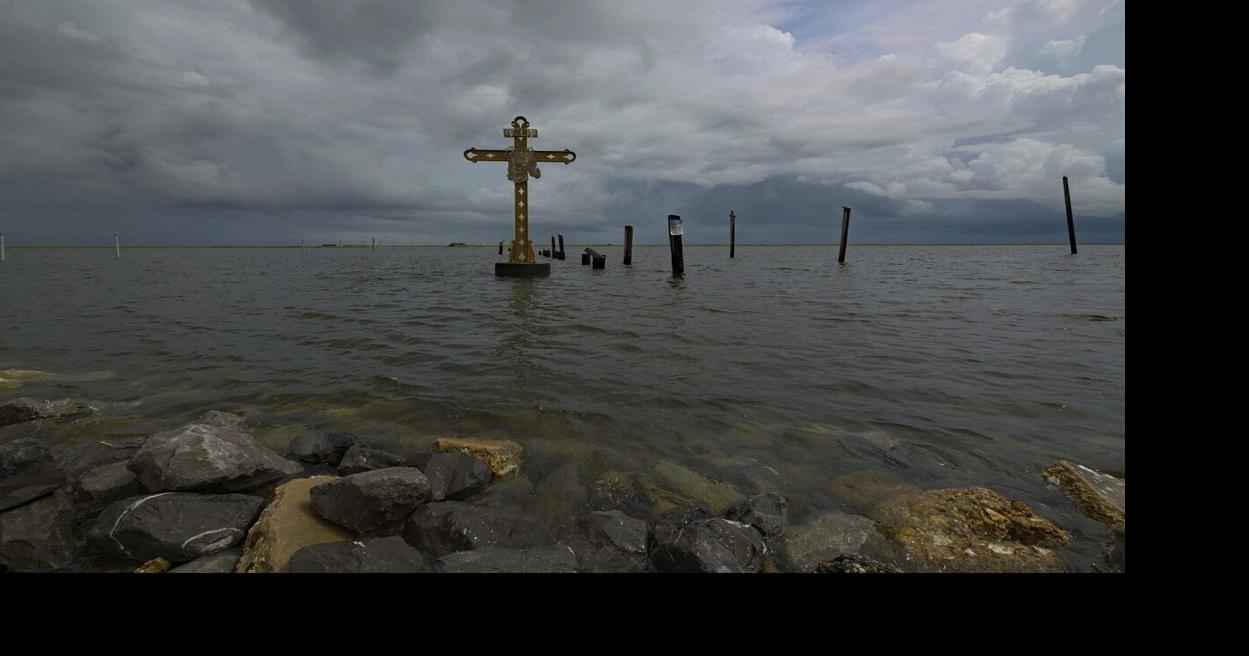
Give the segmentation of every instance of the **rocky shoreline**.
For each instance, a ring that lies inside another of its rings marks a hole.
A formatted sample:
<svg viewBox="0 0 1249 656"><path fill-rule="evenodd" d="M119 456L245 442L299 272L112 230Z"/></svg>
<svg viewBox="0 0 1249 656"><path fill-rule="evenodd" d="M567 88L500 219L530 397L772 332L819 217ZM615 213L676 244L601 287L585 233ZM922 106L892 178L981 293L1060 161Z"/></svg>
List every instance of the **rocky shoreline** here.
<svg viewBox="0 0 1249 656"><path fill-rule="evenodd" d="M881 573L907 571L1063 572L1058 552L1071 541L1070 533L1020 503L985 488L899 489L881 497L872 518L833 510L791 527L786 498L774 492L749 495L671 463L660 463L655 474L611 470L597 477L563 520L554 522L490 505L491 496L524 474L524 446L512 440L439 436L429 452L406 458L375 448L351 433L310 429L291 439L283 456L253 438L242 416L212 410L191 423L143 438L78 445L57 451L34 436L0 443L0 571L139 572L143 573L512 572L548 573L669 572L766 572ZM1125 485L1122 480L1061 460L1042 474L1088 517L1114 528L1100 571L1124 571ZM0 426L80 416L95 410L84 402L17 399L0 404ZM864 552L891 554L887 563Z"/></svg>

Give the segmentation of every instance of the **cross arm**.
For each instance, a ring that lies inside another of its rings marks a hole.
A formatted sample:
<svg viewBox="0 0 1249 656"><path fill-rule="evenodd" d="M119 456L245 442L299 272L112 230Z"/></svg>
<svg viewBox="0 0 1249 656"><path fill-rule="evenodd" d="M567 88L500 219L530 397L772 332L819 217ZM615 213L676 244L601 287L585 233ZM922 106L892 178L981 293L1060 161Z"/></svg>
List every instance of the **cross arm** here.
<svg viewBox="0 0 1249 656"><path fill-rule="evenodd" d="M471 148L464 151L463 155L465 159L471 162L476 163L480 161L489 161L508 162L507 150L500 150Z"/></svg>
<svg viewBox="0 0 1249 656"><path fill-rule="evenodd" d="M576 160L576 154L570 150L566 149L562 151L534 151L535 161L539 162L560 163L569 164Z"/></svg>

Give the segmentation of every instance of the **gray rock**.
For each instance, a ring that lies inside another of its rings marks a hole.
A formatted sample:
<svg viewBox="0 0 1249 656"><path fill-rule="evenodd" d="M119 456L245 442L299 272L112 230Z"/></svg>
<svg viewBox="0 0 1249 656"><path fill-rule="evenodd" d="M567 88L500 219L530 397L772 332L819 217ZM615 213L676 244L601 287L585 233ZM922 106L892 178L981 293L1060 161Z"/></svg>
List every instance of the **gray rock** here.
<svg viewBox="0 0 1249 656"><path fill-rule="evenodd" d="M719 518L691 519L691 514L679 515L677 509L659 516L656 521L657 528L662 523L661 531L652 530L655 547L650 553L650 560L656 570L663 572L746 573L760 572L765 547L759 532L742 523ZM682 524L683 519L691 520Z"/></svg>
<svg viewBox="0 0 1249 656"><path fill-rule="evenodd" d="M238 562L242 555L242 548L235 547L210 554L171 569L168 573L233 573Z"/></svg>
<svg viewBox="0 0 1249 656"><path fill-rule="evenodd" d="M1125 572L1125 553L1126 523L1113 526L1114 540L1107 551L1106 558L1107 563L1114 571Z"/></svg>
<svg viewBox="0 0 1249 656"><path fill-rule="evenodd" d="M648 537L647 548L649 553L661 545L670 544L675 541L681 530L689 523L697 520L714 518L714 516L709 510L698 506L685 506L671 509L660 514L648 524Z"/></svg>
<svg viewBox="0 0 1249 656"><path fill-rule="evenodd" d="M576 555L580 571L593 572L639 572L647 570L647 525L645 521L629 517L619 510L607 511L586 511L577 516L572 527L558 542L569 545Z"/></svg>
<svg viewBox="0 0 1249 656"><path fill-rule="evenodd" d="M549 528L540 521L500 510L475 506L455 501L426 504L413 513L402 535L411 544L426 553L439 557L459 551L466 551L491 546L520 548L549 544Z"/></svg>
<svg viewBox="0 0 1249 656"><path fill-rule="evenodd" d="M787 500L779 494L773 493L766 493L750 497L740 502L729 509L725 518L752 526L768 539L778 537L784 534L787 526Z"/></svg>
<svg viewBox="0 0 1249 656"><path fill-rule="evenodd" d="M246 420L242 417L238 415L221 411L213 410L209 410L194 422L218 428L229 428L239 430L244 430L246 426Z"/></svg>
<svg viewBox="0 0 1249 656"><path fill-rule="evenodd" d="M431 489L431 500L436 501L465 499L488 484L492 478L492 472L487 462L460 452L452 453L439 453L426 456L422 470L430 481Z"/></svg>
<svg viewBox="0 0 1249 656"><path fill-rule="evenodd" d="M865 517L837 511L830 511L801 525L790 528L780 542L780 555L789 570L801 572L811 572L822 562L832 560L838 556L855 554L874 536L878 535L873 521Z"/></svg>
<svg viewBox="0 0 1249 656"><path fill-rule="evenodd" d="M294 553L289 561L289 571L293 573L415 573L434 572L433 566L423 554L409 545L399 535L360 541L316 544L305 547Z"/></svg>
<svg viewBox="0 0 1249 656"><path fill-rule="evenodd" d="M849 554L843 554L817 565L813 572L817 573L852 574L887 573L901 573L901 570L867 557Z"/></svg>
<svg viewBox="0 0 1249 656"><path fill-rule="evenodd" d="M146 438L133 438L121 440L92 442L68 447L58 456L57 461L64 470L67 478L71 481L102 465L130 460L146 441Z"/></svg>
<svg viewBox="0 0 1249 656"><path fill-rule="evenodd" d="M142 561L163 557L172 562L186 562L233 546L243 541L248 528L257 519L264 502L263 498L241 494L208 495L184 493L163 493L152 495L128 498L109 505L94 521L88 534L89 543L105 554Z"/></svg>
<svg viewBox="0 0 1249 656"><path fill-rule="evenodd" d="M69 490L73 501L79 512L86 516L96 514L115 501L144 494L145 489L136 476L129 468L126 460L101 465L89 471L70 483Z"/></svg>
<svg viewBox="0 0 1249 656"><path fill-rule="evenodd" d="M396 455L358 443L350 448L343 456L337 467L339 475L347 475L386 468L403 466L403 459Z"/></svg>
<svg viewBox="0 0 1249 656"><path fill-rule="evenodd" d="M40 571L60 569L69 565L74 556L75 540L73 529L74 512L72 503L64 492L57 492L0 514L0 570L27 571Z"/></svg>
<svg viewBox="0 0 1249 656"><path fill-rule="evenodd" d="M288 457L309 464L327 464L336 467L348 450L358 442L358 438L350 433L336 431L316 430L293 439L288 446Z"/></svg>
<svg viewBox="0 0 1249 656"><path fill-rule="evenodd" d="M58 419L75 417L94 413L98 409L85 402L69 399L41 401L23 397L0 403L0 427L42 419Z"/></svg>
<svg viewBox="0 0 1249 656"><path fill-rule="evenodd" d="M477 549L449 554L440 559L437 564L440 571L447 573L576 573L577 559L571 549L561 544L523 549L516 549L490 546Z"/></svg>
<svg viewBox="0 0 1249 656"><path fill-rule="evenodd" d="M40 440L32 437L16 440L0 445L0 512L16 507L51 493L64 483L65 477L63 470L56 462L49 447Z"/></svg>
<svg viewBox="0 0 1249 656"><path fill-rule="evenodd" d="M361 533L373 531L404 519L428 500L430 487L427 479L418 469L409 467L393 467L351 475L312 487L310 491L312 507L317 514L329 521Z"/></svg>
<svg viewBox="0 0 1249 656"><path fill-rule="evenodd" d="M149 438L133 457L129 465L146 489L153 492L162 491L230 492L249 490L302 472L303 468L298 463L285 459L234 426L223 426L220 421L210 418L211 423L192 423L173 430L156 434Z"/></svg>

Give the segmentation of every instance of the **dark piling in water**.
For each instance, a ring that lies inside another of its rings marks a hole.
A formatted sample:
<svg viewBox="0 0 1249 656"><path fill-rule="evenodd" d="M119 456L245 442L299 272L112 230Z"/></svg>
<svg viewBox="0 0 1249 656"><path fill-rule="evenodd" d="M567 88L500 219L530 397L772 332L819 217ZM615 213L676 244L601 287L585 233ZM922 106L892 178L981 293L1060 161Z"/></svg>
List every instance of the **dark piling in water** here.
<svg viewBox="0 0 1249 656"><path fill-rule="evenodd" d="M851 208L847 207L843 207L843 217L841 229L841 235L838 260L839 263L844 263L847 245Z"/></svg>
<svg viewBox="0 0 1249 656"><path fill-rule="evenodd" d="M498 250L498 254L501 255L503 254L503 248L504 242L500 240Z"/></svg>
<svg viewBox="0 0 1249 656"><path fill-rule="evenodd" d="M562 234L558 234L559 250L559 259L564 260L566 259L566 254L564 246L564 240Z"/></svg>
<svg viewBox="0 0 1249 656"><path fill-rule="evenodd" d="M605 269L605 262L606 256L590 248L586 248L583 257L588 256L592 258L592 269Z"/></svg>
<svg viewBox="0 0 1249 656"><path fill-rule="evenodd" d="M730 211L730 258L735 258L735 215L733 211Z"/></svg>
<svg viewBox="0 0 1249 656"><path fill-rule="evenodd" d="M1073 218L1068 179L1066 175L1062 177L1065 202L1067 222L1071 252L1071 254L1077 254L1077 246Z"/></svg>
<svg viewBox="0 0 1249 656"><path fill-rule="evenodd" d="M583 252L581 256L581 264L584 265L590 264L590 254L587 252Z"/></svg>
<svg viewBox="0 0 1249 656"><path fill-rule="evenodd" d="M681 217L678 215L668 215L668 222L671 258L672 262L672 272L674 276L679 275L683 275L683 254L682 245L683 229Z"/></svg>
<svg viewBox="0 0 1249 656"><path fill-rule="evenodd" d="M632 254L633 226L625 226L625 244L622 265L631 265Z"/></svg>
<svg viewBox="0 0 1249 656"><path fill-rule="evenodd" d="M551 247L550 251L552 259L558 259L559 255L559 252L556 247L556 239L554 235L552 235L551 240Z"/></svg>

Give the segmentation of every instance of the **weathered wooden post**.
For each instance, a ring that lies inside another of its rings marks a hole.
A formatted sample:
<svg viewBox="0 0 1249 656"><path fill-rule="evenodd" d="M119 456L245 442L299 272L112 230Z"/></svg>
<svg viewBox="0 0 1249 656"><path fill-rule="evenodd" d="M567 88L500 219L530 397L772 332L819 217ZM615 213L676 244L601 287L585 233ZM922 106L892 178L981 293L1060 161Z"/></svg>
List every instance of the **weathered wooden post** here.
<svg viewBox="0 0 1249 656"><path fill-rule="evenodd" d="M622 264L627 265L631 265L632 253L633 226L625 226L625 241L624 254Z"/></svg>
<svg viewBox="0 0 1249 656"><path fill-rule="evenodd" d="M731 209L730 214L730 258L734 258L735 252L735 214Z"/></svg>
<svg viewBox="0 0 1249 656"><path fill-rule="evenodd" d="M583 252L581 256L581 264L584 265L590 264L590 254L587 252Z"/></svg>
<svg viewBox="0 0 1249 656"><path fill-rule="evenodd" d="M117 234L114 234L115 246L115 259L120 259L119 239Z"/></svg>
<svg viewBox="0 0 1249 656"><path fill-rule="evenodd" d="M375 251L376 249L376 239L372 238L371 250Z"/></svg>
<svg viewBox="0 0 1249 656"><path fill-rule="evenodd" d="M668 227L673 276L683 275L683 253L682 244L683 230L681 217L678 215L668 215Z"/></svg>
<svg viewBox="0 0 1249 656"><path fill-rule="evenodd" d="M1066 175L1062 177L1066 209L1067 224L1069 235L1071 254L1077 254L1077 247L1070 196L1068 179Z"/></svg>
<svg viewBox="0 0 1249 656"><path fill-rule="evenodd" d="M606 257L604 254L600 253L593 249L587 247L584 254L590 256L592 259L592 269L605 269L605 261Z"/></svg>
<svg viewBox="0 0 1249 656"><path fill-rule="evenodd" d="M566 254L564 246L564 240L562 234L558 234L559 248L559 259L564 260L566 259Z"/></svg>
<svg viewBox="0 0 1249 656"><path fill-rule="evenodd" d="M559 255L559 252L556 247L556 237L552 234L551 241L551 247L550 251L552 259L558 259Z"/></svg>
<svg viewBox="0 0 1249 656"><path fill-rule="evenodd" d="M503 246L504 242L500 240L498 250L498 254L501 255L503 254Z"/></svg>
<svg viewBox="0 0 1249 656"><path fill-rule="evenodd" d="M839 263L844 263L848 236L848 229L850 218L851 208L843 206L843 218L841 230L841 237L838 260Z"/></svg>

